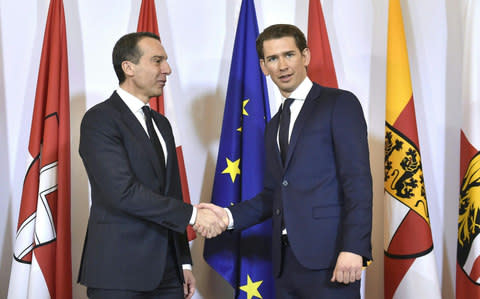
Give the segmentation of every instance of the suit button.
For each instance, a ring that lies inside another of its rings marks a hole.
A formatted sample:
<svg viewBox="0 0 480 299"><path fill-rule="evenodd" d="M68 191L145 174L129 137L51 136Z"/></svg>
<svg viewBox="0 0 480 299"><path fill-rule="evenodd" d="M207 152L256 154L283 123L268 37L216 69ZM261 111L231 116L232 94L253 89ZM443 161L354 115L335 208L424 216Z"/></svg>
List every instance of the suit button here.
<svg viewBox="0 0 480 299"><path fill-rule="evenodd" d="M280 215L280 209L276 209L275 212L276 215Z"/></svg>
<svg viewBox="0 0 480 299"><path fill-rule="evenodd" d="M286 180L285 179L282 183L283 186L286 187L288 186L288 181Z"/></svg>

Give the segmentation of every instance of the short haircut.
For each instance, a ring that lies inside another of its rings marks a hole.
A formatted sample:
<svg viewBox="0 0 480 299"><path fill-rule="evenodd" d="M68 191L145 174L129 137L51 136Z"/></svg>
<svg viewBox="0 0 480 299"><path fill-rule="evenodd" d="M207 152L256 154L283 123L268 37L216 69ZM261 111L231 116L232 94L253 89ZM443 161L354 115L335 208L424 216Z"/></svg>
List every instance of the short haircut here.
<svg viewBox="0 0 480 299"><path fill-rule="evenodd" d="M129 61L137 65L140 59L143 54L139 48L138 43L141 39L146 38L153 38L157 40L160 40L159 36L155 34L148 32L133 32L135 33L130 33L123 36L117 41L114 47L112 54L112 60L114 68L116 74L120 84L124 82L126 78L122 68L122 61Z"/></svg>
<svg viewBox="0 0 480 299"><path fill-rule="evenodd" d="M293 25L287 24L276 24L268 27L259 35L256 41L256 47L257 53L260 59L264 59L263 45L265 41L273 39L277 39L285 37L293 37L295 41L297 48L302 52L306 47L307 49L307 44L305 36L301 30L297 27Z"/></svg>

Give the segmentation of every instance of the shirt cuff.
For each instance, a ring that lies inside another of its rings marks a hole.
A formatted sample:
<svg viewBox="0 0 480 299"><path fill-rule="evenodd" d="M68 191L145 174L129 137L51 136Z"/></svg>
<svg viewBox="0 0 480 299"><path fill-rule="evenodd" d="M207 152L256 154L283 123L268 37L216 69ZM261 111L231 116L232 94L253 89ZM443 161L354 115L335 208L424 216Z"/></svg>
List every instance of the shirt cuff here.
<svg viewBox="0 0 480 299"><path fill-rule="evenodd" d="M192 271L192 265L190 264L183 264L182 267L183 270L188 270Z"/></svg>
<svg viewBox="0 0 480 299"><path fill-rule="evenodd" d="M192 214L190 219L189 224L193 226L195 224L197 215L197 209L194 205L193 207Z"/></svg>
<svg viewBox="0 0 480 299"><path fill-rule="evenodd" d="M229 219L229 223L227 229L231 230L232 229L234 228L234 222L233 217L231 212L228 208L224 208L227 213Z"/></svg>

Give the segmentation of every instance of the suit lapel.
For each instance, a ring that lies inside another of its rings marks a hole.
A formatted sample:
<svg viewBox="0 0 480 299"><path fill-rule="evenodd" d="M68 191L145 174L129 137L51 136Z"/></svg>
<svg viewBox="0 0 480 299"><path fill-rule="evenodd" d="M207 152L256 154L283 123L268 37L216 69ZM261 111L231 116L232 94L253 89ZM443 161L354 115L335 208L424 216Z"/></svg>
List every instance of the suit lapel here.
<svg viewBox="0 0 480 299"><path fill-rule="evenodd" d="M122 116L122 120L126 123L126 127L130 129L132 134L142 149L145 150L147 156L152 162L151 164L155 172L160 179L163 179L164 175L163 171L160 168L160 162L155 151L153 146L149 138L144 129L135 116L115 91L111 98L112 99L112 103L120 112Z"/></svg>
<svg viewBox="0 0 480 299"><path fill-rule="evenodd" d="M305 124L311 115L315 104L315 100L319 95L321 91L321 87L314 83L310 91L307 96L294 125L290 139L289 145L284 168L286 169L290 161L296 146L298 139L301 134Z"/></svg>

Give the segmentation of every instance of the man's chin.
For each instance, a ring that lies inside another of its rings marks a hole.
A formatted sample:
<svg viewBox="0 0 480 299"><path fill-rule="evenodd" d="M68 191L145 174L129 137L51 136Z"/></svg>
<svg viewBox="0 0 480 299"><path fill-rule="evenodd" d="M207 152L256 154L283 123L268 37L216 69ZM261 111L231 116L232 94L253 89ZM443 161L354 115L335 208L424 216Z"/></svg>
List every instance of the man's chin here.
<svg viewBox="0 0 480 299"><path fill-rule="evenodd" d="M157 91L151 94L153 95L149 96L152 98L155 97L159 97L163 95L163 88L161 91Z"/></svg>

